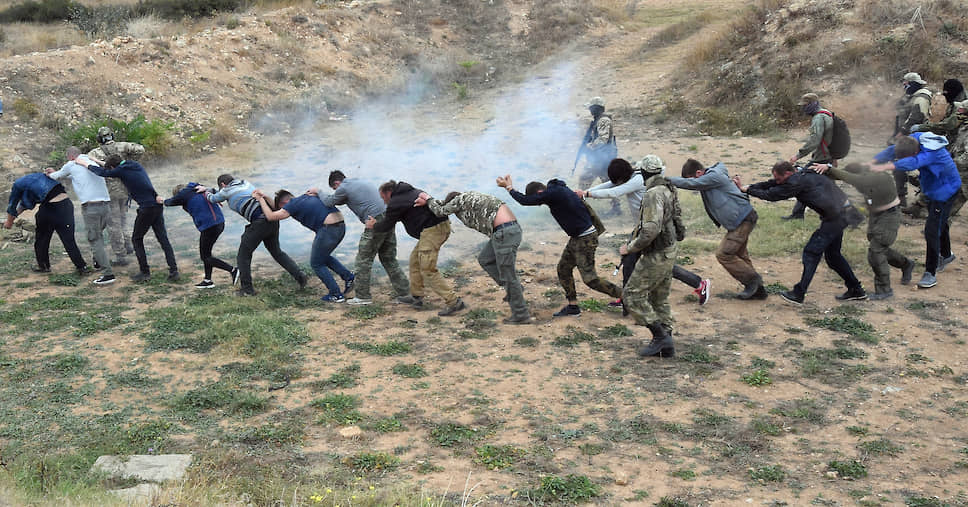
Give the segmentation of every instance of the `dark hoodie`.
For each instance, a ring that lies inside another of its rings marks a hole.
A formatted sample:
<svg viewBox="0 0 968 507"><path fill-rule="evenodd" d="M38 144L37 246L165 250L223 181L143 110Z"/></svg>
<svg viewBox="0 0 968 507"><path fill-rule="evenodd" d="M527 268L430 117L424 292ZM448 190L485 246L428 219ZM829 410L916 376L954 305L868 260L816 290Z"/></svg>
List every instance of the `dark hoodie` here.
<svg viewBox="0 0 968 507"><path fill-rule="evenodd" d="M841 214L847 200L846 194L836 186L830 178L818 174L809 169L793 174L784 184L779 184L773 179L763 182L750 185L747 191L749 195L768 201L779 201L794 197L808 207L817 212L823 221L835 219Z"/></svg>
<svg viewBox="0 0 968 507"><path fill-rule="evenodd" d="M534 206L544 204L549 207L552 215L564 231L571 237L578 237L593 226L592 218L584 203L563 181L556 179L549 180L544 191L533 195L526 195L514 190L509 191L511 197L520 204L527 206Z"/></svg>
<svg viewBox="0 0 968 507"><path fill-rule="evenodd" d="M945 97L947 104L945 115L946 118L955 112L953 103L966 100L966 95L963 84L958 79L949 79L944 82L942 94Z"/></svg>
<svg viewBox="0 0 968 507"><path fill-rule="evenodd" d="M398 182L391 193L391 197L387 205L384 218L376 223L372 230L383 233L392 231L398 221L402 222L408 234L414 238L419 239L423 230L450 220L446 217L437 217L425 206L414 207L414 202L422 191L405 182Z"/></svg>

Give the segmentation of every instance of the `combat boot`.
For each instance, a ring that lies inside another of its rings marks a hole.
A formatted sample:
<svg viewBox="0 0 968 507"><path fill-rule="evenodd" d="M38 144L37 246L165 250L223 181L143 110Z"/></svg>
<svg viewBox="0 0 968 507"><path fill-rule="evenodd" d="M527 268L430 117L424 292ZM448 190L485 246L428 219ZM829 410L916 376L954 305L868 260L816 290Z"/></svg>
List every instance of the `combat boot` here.
<svg viewBox="0 0 968 507"><path fill-rule="evenodd" d="M647 326L651 331L653 336L651 342L647 345L643 347L638 351L638 355L642 357L658 356L661 357L674 357L675 353L673 338L667 329L661 323L654 323Z"/></svg>
<svg viewBox="0 0 968 507"><path fill-rule="evenodd" d="M736 295L736 298L742 300L748 300L753 299L759 293L761 289L765 294L765 289L762 289L762 280L759 276L756 279L746 284L743 291Z"/></svg>

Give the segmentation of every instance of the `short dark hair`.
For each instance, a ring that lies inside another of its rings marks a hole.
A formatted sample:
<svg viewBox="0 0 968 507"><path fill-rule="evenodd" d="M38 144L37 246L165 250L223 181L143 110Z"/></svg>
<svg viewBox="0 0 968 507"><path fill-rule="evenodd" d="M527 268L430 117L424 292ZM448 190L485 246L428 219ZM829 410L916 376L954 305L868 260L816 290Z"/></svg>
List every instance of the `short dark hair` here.
<svg viewBox="0 0 968 507"><path fill-rule="evenodd" d="M783 174L795 172L795 168L791 162L787 161L780 161L773 165L772 169L772 173L777 174Z"/></svg>
<svg viewBox="0 0 968 507"><path fill-rule="evenodd" d="M694 159L690 158L682 165L681 176L684 178L690 178L695 177L697 172L705 169L704 165L700 162Z"/></svg>
<svg viewBox="0 0 968 507"><path fill-rule="evenodd" d="M330 172L328 179L328 184L331 188L334 183L343 181L346 177L344 173L339 170L334 170Z"/></svg>
<svg viewBox="0 0 968 507"><path fill-rule="evenodd" d="M384 193L390 193L394 190L398 183L394 180L390 180L380 185L378 190L381 194Z"/></svg>
<svg viewBox="0 0 968 507"><path fill-rule="evenodd" d="M229 185L234 179L234 177L230 174L225 174L218 176L217 180L217 184L220 185Z"/></svg>
<svg viewBox="0 0 968 507"><path fill-rule="evenodd" d="M449 193L448 193L444 201L444 204L448 203L455 198L460 195L461 195L461 192L453 191Z"/></svg>
<svg viewBox="0 0 968 507"><path fill-rule="evenodd" d="M185 184L179 184L174 187L172 191L172 195L173 197L177 195L180 191L184 189L186 186Z"/></svg>
<svg viewBox="0 0 968 507"><path fill-rule="evenodd" d="M918 140L910 136L903 136L896 140L894 153L896 159L904 158L916 155L920 150L920 144Z"/></svg>
<svg viewBox="0 0 968 507"><path fill-rule="evenodd" d="M274 209L277 210L281 209L282 207L281 201L284 199L293 199L293 194L287 190L283 189L279 189L275 194L274 203Z"/></svg>
<svg viewBox="0 0 968 507"><path fill-rule="evenodd" d="M122 162L122 158L117 154L109 155L105 161L105 167L109 169L113 169L119 166Z"/></svg>
<svg viewBox="0 0 968 507"><path fill-rule="evenodd" d="M625 183L630 180L634 172L632 165L627 160L620 158L615 158L608 164L607 173L610 182L617 185Z"/></svg>
<svg viewBox="0 0 968 507"><path fill-rule="evenodd" d="M525 195L531 196L543 191L547 188L545 184L535 181L531 181L533 182L528 183L525 189Z"/></svg>

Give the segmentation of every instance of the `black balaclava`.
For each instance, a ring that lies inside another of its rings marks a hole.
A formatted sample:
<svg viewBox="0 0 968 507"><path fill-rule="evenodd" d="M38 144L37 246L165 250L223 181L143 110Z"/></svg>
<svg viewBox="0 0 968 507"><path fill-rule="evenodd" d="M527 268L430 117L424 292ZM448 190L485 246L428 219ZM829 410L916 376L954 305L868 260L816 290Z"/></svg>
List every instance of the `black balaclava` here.
<svg viewBox="0 0 968 507"><path fill-rule="evenodd" d="M950 104L957 101L958 96L965 90L963 85L958 79L949 79L944 82L942 93L948 103Z"/></svg>
<svg viewBox="0 0 968 507"><path fill-rule="evenodd" d="M820 105L818 101L813 101L802 106L803 113L806 115L813 115L817 113L820 109Z"/></svg>
<svg viewBox="0 0 968 507"><path fill-rule="evenodd" d="M905 87L905 94L911 95L923 87L923 85L919 83L913 81L909 81Z"/></svg>
<svg viewBox="0 0 968 507"><path fill-rule="evenodd" d="M599 117L603 114L605 110L604 106L596 105L591 105L593 106L589 106L589 109L594 118L598 118Z"/></svg>

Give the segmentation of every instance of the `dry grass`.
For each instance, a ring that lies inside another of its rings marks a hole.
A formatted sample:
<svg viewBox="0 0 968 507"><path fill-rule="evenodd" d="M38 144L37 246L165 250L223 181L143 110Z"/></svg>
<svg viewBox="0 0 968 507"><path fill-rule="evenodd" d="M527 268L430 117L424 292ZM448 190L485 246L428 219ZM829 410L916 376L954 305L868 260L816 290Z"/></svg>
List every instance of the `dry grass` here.
<svg viewBox="0 0 968 507"><path fill-rule="evenodd" d="M0 47L0 57L7 57L15 55L46 51L52 49L67 47L73 45L82 45L90 42L83 34L72 26L64 24L58 25L40 25L20 23L4 24L1 28L6 35L6 40Z"/></svg>
<svg viewBox="0 0 968 507"><path fill-rule="evenodd" d="M148 38L169 37L179 35L185 32L182 24L163 20L155 16L149 15L128 21L126 33L131 36L144 39Z"/></svg>

